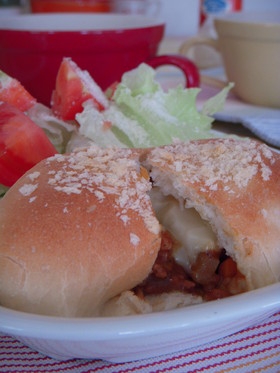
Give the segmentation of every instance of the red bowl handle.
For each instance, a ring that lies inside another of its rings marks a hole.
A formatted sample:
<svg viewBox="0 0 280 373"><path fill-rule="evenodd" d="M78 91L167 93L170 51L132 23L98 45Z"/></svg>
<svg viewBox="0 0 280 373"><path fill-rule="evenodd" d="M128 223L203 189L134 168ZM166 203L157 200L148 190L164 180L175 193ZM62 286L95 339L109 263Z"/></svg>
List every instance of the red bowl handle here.
<svg viewBox="0 0 280 373"><path fill-rule="evenodd" d="M153 68L159 67L165 65L172 65L178 67L183 73L185 77L186 83L186 88L200 87L200 76L199 71L195 64L189 59L183 56L179 55L175 55L169 54L171 55L162 55L154 57L146 62Z"/></svg>

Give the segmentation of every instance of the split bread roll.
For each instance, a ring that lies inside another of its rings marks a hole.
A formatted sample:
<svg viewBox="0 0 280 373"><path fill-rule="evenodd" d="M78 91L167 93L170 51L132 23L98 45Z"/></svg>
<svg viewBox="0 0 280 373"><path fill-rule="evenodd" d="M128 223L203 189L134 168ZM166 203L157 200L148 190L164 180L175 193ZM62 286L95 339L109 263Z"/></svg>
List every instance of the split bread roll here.
<svg viewBox="0 0 280 373"><path fill-rule="evenodd" d="M151 186L146 173L141 169L137 157L129 150L105 150L94 146L66 156L58 155L41 162L24 175L6 194L0 202L0 304L18 310L40 314L77 317L98 315L104 302L123 291L134 287L148 275L156 258L160 245L160 226L154 215L151 203L147 193Z"/></svg>
<svg viewBox="0 0 280 373"><path fill-rule="evenodd" d="M203 290L197 293L191 289L190 293L149 294L138 299L132 291L125 292L106 303L103 312L105 316L144 313L159 311L200 303L210 290L212 285L204 281L211 281L214 275L218 278L218 282L214 287L214 291L225 291L231 295L258 288L280 281L280 155L265 145L253 140L240 140L231 138L193 141L153 149L145 153L143 164L149 170L154 188L149 192L157 217L162 225L176 238L176 247L173 254L177 262L182 265ZM219 268L219 260L210 257L221 249L225 251L226 257L231 258L237 266L237 273L226 277L222 271L219 277L215 273Z"/></svg>
<svg viewBox="0 0 280 373"><path fill-rule="evenodd" d="M213 276L219 277L219 290L226 290L230 295L265 286L280 280L280 155L265 145L253 140L241 140L231 138L192 141L185 143L177 143L160 148L140 150L118 149L100 149L94 146L65 156L58 155L41 162L20 179L7 193L0 203L0 303L5 306L28 312L65 316L124 315L166 310L202 302ZM157 266L166 230L175 238L174 258L198 286L188 292L162 290L159 294L141 294L142 288ZM222 251L235 262L238 269L237 274L231 277L216 276Z"/></svg>
<svg viewBox="0 0 280 373"><path fill-rule="evenodd" d="M147 156L145 166L150 169L154 186L160 193L155 196L154 207L160 220L181 242L185 248L185 252L178 255L179 259L185 260L186 266L192 266L201 250L208 250L216 247L225 249L226 253L236 262L238 269L245 278L243 282L244 291L259 288L275 282L280 281L280 153L271 150L265 145L253 140L240 140L231 138L223 139L202 140L186 143L180 143L152 150ZM172 207L176 213L172 215L171 207L162 196L174 196L173 201L177 201L177 207ZM191 236L192 231L184 224L188 218L198 229L198 233ZM203 224L198 227L196 221L203 219ZM197 216L190 218L190 213ZM189 246L189 242L197 243ZM206 242L202 241L206 237Z"/></svg>

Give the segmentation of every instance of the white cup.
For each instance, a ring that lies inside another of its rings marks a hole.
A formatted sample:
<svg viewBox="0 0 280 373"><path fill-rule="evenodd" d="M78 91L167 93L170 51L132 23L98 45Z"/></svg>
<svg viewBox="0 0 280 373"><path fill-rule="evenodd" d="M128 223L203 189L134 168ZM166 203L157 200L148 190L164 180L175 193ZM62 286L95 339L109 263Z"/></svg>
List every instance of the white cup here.
<svg viewBox="0 0 280 373"><path fill-rule="evenodd" d="M214 19L214 26L217 33L217 38L205 38L195 37L184 42L180 49L180 54L187 54L191 48L197 45L206 45L213 48L221 53L227 79L235 84L234 91L241 99L249 103L261 106L280 108L280 12L263 12L259 13L247 12L238 12L218 17ZM207 82L217 85L222 83L216 79L209 78Z"/></svg>

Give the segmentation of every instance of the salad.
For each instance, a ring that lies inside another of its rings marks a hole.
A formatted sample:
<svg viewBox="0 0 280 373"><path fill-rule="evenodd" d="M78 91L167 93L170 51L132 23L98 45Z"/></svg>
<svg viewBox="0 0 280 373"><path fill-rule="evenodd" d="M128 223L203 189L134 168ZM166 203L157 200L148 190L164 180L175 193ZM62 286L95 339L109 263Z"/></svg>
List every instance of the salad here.
<svg viewBox="0 0 280 373"><path fill-rule="evenodd" d="M4 193L20 177L30 168L41 160L56 153L70 152L76 148L89 145L93 142L103 147L115 146L122 147L141 148L159 146L169 144L178 139L185 141L205 138L216 137L212 130L213 114L222 109L232 83L207 101L199 111L196 102L200 88L185 88L180 85L165 91L156 79L156 71L148 65L143 63L136 68L125 73L120 82L116 82L104 93L87 71L83 71L71 58L64 58L58 70L56 82L49 107L42 105L15 78L8 76L4 71L0 73L0 193Z"/></svg>

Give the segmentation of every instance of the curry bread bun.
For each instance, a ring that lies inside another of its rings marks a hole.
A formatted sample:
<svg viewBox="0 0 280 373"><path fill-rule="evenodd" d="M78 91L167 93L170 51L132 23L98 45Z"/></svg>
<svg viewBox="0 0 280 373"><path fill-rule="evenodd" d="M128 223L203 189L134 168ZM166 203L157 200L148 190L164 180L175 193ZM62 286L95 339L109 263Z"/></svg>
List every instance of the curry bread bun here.
<svg viewBox="0 0 280 373"><path fill-rule="evenodd" d="M152 272L145 281L130 292L126 292L107 303L105 311L107 315L136 312L147 312L198 303L199 299L206 301L222 298L265 286L280 281L280 155L265 145L253 140L227 138L195 141L180 143L153 149L146 153L143 163L150 174L154 186L149 193L158 219L163 227L162 242L161 248Z"/></svg>
<svg viewBox="0 0 280 373"><path fill-rule="evenodd" d="M151 188L147 172L139 164L137 157L128 149L102 149L95 146L66 155L57 155L41 162L24 175L6 194L0 203L0 304L17 310L41 314L73 317L99 315L101 308L106 301L116 295L135 286L147 277L155 261L160 245L160 226L154 215L150 199L147 193Z"/></svg>
<svg viewBox="0 0 280 373"><path fill-rule="evenodd" d="M0 301L2 305L24 311L54 315L77 316L99 315L104 316L126 315L166 310L234 295L271 284L280 280L280 154L260 142L244 139L225 138L180 142L152 149L135 150L123 149L100 149L95 146L66 155L57 155L38 164L13 186L0 203Z"/></svg>
<svg viewBox="0 0 280 373"><path fill-rule="evenodd" d="M178 259L183 261L190 271L194 271L199 264L196 259L204 253L211 250L215 257L214 251L223 251L223 257L230 256L236 263L240 276L227 285L234 293L234 286L236 291L255 289L276 282L280 279L280 154L271 150L265 145L253 140L238 140L229 138L223 139L202 140L184 144L180 143L162 148L154 149L147 157L145 164L150 170L154 185L152 192L154 196L154 207L160 221L180 242L184 249L179 248ZM189 220L189 225L194 224L193 231L186 226ZM174 225L174 211L179 218ZM207 242L203 242L203 238L207 238ZM196 276L204 275L196 272ZM198 233L193 232L198 228Z"/></svg>

